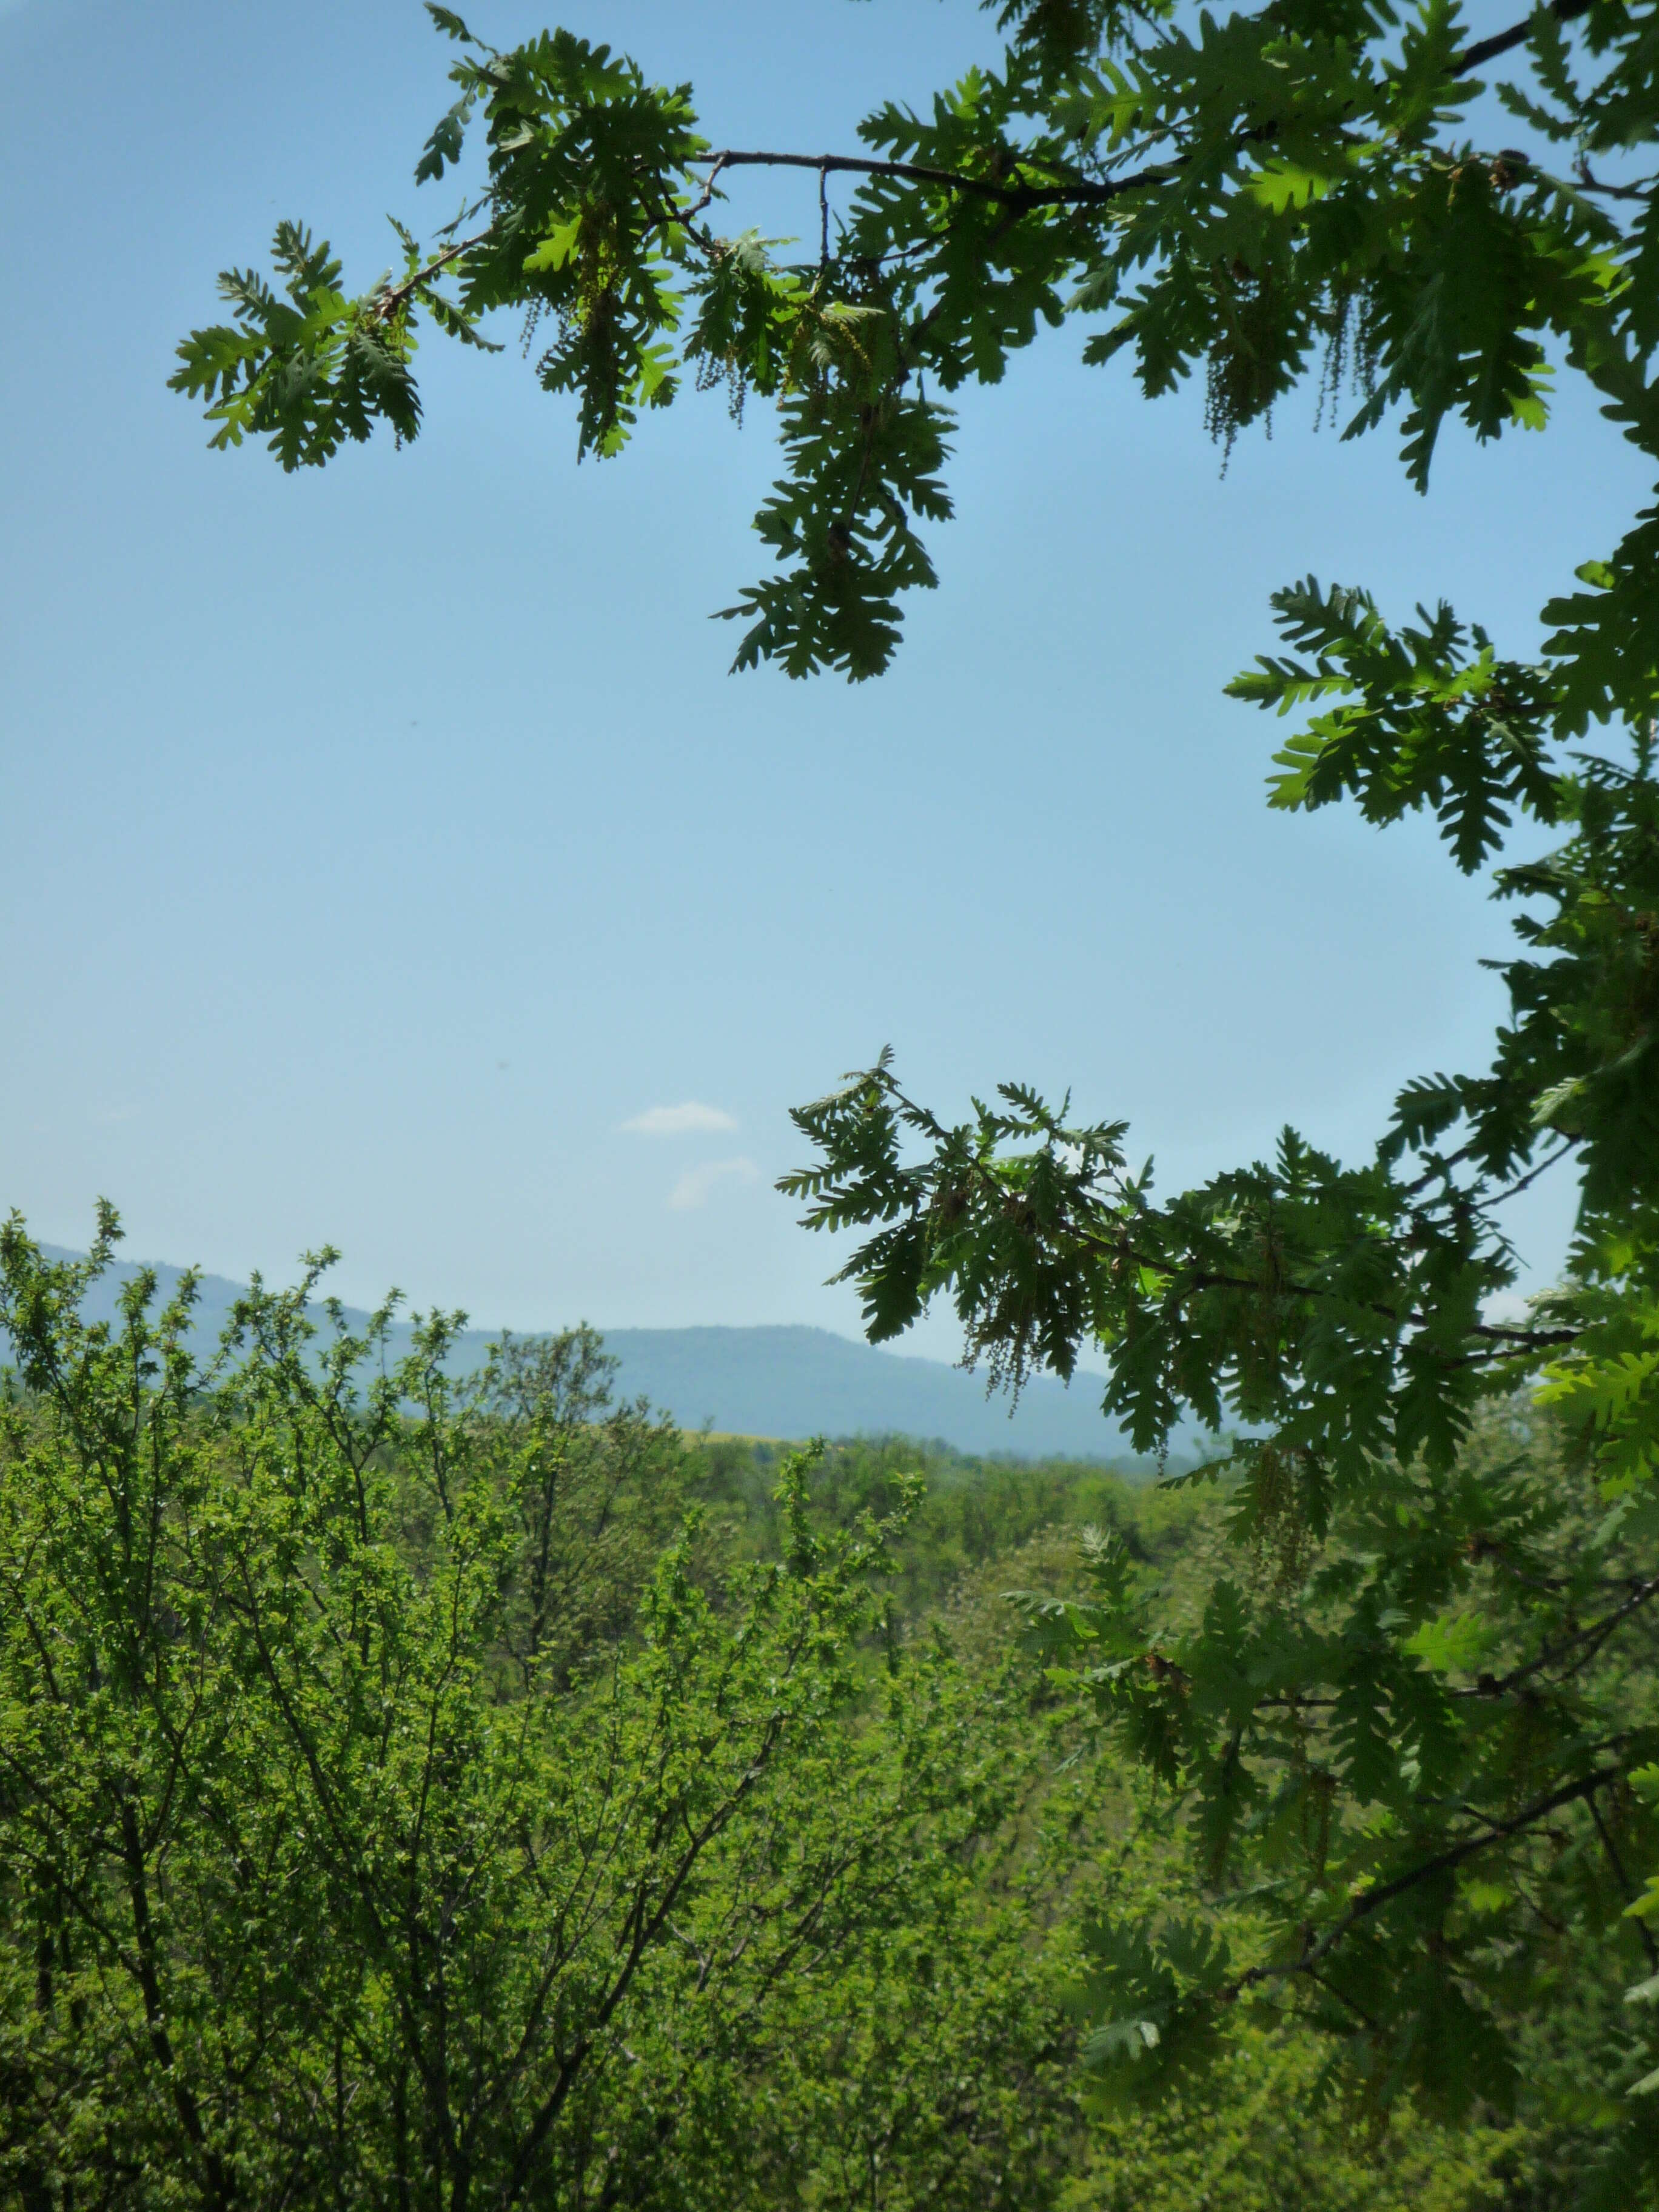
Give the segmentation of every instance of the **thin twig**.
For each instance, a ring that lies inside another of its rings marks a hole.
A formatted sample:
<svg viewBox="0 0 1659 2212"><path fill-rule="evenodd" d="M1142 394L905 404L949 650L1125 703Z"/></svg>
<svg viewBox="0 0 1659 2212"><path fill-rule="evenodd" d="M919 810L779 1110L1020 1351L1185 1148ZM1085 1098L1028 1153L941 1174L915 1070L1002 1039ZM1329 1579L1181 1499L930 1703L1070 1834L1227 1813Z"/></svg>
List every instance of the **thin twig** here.
<svg viewBox="0 0 1659 2212"><path fill-rule="evenodd" d="M1637 1895L1635 1886L1623 1863L1612 1835L1593 1796L1589 1802L1591 1815L1620 1889L1628 1904ZM1636 1918L1638 1933L1650 1968L1659 1971L1659 1944L1644 1918L1638 1915Z"/></svg>
<svg viewBox="0 0 1659 2212"><path fill-rule="evenodd" d="M1526 1190L1535 1180L1568 1154L1582 1140L1577 1134L1566 1138L1558 1150L1548 1155L1528 1173L1485 1202L1489 1205L1500 1204Z"/></svg>
<svg viewBox="0 0 1659 2212"><path fill-rule="evenodd" d="M493 233L488 228L447 247L420 269L413 272L396 284L386 286L374 296L371 310L380 321L391 321L412 295L464 255L488 240Z"/></svg>
<svg viewBox="0 0 1659 2212"><path fill-rule="evenodd" d="M1054 185L1011 185L921 164L830 154L811 155L765 150L726 149L698 158L712 162L709 182L723 169L740 167L791 167L817 171L821 177L841 173L934 185L1022 210L1049 206L1105 204L1132 191L1170 180L1182 166L1177 160L1156 165L1117 179L1079 180Z"/></svg>

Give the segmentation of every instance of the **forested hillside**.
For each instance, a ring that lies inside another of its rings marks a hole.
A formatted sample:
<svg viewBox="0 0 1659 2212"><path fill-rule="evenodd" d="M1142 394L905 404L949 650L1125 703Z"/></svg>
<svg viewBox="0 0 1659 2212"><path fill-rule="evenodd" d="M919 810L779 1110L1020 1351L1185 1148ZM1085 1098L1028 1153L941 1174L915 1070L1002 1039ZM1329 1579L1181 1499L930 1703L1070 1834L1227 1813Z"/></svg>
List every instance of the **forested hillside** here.
<svg viewBox="0 0 1659 2212"><path fill-rule="evenodd" d="M1162 1608L1172 1640L1207 1606L1234 1500L1208 1486L1150 1489L1077 1464L991 1465L894 1443L811 1449L700 1438L611 1398L612 1369L592 1332L503 1345L477 1377L447 1373L448 1324L428 1319L402 1357L295 1293L249 1293L207 1363L191 1351L190 1285L164 1305L140 1275L112 1326L80 1318L88 1270L46 1260L15 1224L0 1243L0 1313L16 1347L0 1431L0 2179L23 2207L458 2204L1097 2208L1437 2207L1573 2204L1605 2146L1572 2023L1532 2035L1526 2069L1476 2098L1395 2095L1392 2109L1330 2079L1318 2022L1251 2001L1209 2069L1114 2065L1112 1929L1142 1925L1248 1960L1263 1941L1252 1892L1223 1878L1194 1893L1176 1871L1195 1802L1109 1748L1075 1674L1042 1663L1044 1626L1105 1578ZM1542 1480L1559 1475L1548 1426L1514 1418L1493 1443ZM1616 2008L1620 1978L1613 1947L1589 1983ZM1640 1676L1620 1691L1632 1718L1650 1702Z"/></svg>
<svg viewBox="0 0 1659 2212"><path fill-rule="evenodd" d="M1017 1404L986 1390L984 1380L933 1359L896 1356L815 1327L759 1326L606 1329L607 1353L617 1361L617 1395L644 1397L685 1426L795 1439L821 1432L846 1436L897 1433L940 1440L960 1449L994 1455L1134 1457L1117 1431L1101 1417L1101 1382L1085 1374L1069 1389L1050 1376L1035 1377ZM220 1276L197 1274L194 1340L205 1352L216 1340L246 1287ZM131 1261L117 1261L88 1289L88 1318L112 1320L118 1312L120 1290L138 1272ZM448 1361L452 1372L470 1373L483 1364L493 1333L471 1325L457 1331ZM413 1341L407 1322L393 1320L388 1340L404 1352ZM164 1290L177 1285L184 1270L160 1264L153 1271ZM42 1247L60 1261L81 1256L61 1247ZM371 1316L348 1308L351 1325L361 1330Z"/></svg>

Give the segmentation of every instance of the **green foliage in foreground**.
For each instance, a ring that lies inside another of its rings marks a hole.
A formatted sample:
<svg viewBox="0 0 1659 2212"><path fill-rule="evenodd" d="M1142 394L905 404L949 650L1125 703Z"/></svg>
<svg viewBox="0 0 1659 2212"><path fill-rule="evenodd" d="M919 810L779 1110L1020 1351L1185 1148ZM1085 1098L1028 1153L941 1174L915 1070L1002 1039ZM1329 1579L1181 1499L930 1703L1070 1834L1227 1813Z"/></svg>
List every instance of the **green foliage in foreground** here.
<svg viewBox="0 0 1659 2212"><path fill-rule="evenodd" d="M1223 2212L1279 2204L1291 2181L1308 2212L1576 2206L1599 2129L1570 2057L1540 2051L1513 2122L1486 2100L1454 2131L1405 2096L1386 2125L1332 2094L1328 2038L1245 2004L1230 2057L1156 2104L1123 2097L1088 2039L1108 1924L1171 1925L1188 1903L1170 1881L1191 1802L1090 1748L1070 1691L1014 1655L1006 1585L1020 1579L1042 1620L1103 1546L1180 1620L1202 1603L1226 1531L1203 1492L1151 1492L1098 1468L988 1467L887 1442L805 1454L694 1439L610 1398L611 1366L592 1332L499 1346L483 1375L459 1384L443 1371L453 1321L427 1321L404 1360L384 1358L389 1307L357 1338L307 1295L253 1290L205 1368L189 1351L189 1283L166 1310L138 1279L113 1329L82 1324L76 1304L115 1230L83 1267L46 1262L15 1223L0 1238L0 1316L18 1364L0 1419L0 2187L26 2212L200 2207L767 2206L1098 2212L1204 2203ZM1260 1901L1219 1881L1200 1900L1212 1941L1260 1944Z"/></svg>
<svg viewBox="0 0 1659 2212"><path fill-rule="evenodd" d="M975 1870L1018 1801L1021 1768L983 1692L930 1648L867 1656L872 1595L894 1523L823 1531L807 1513L801 1461L782 1470L783 1555L732 1564L714 1603L690 1527L641 1565L673 1437L625 1413L597 1432L578 1421L583 1346L505 1354L468 1387L444 1376L449 1323L424 1324L407 1360L383 1366L383 1330L316 1334L301 1292L248 1297L218 1362L203 1374L186 1349L187 1297L154 1315L137 1280L113 1334L75 1319L82 1271L44 1265L15 1226L0 1241L0 1309L24 1389L0 1416L0 2172L26 2208L200 2206L867 2203L873 2160L890 2202L1012 2205L1039 2199L1063 2109L1042 2087L1060 2050L1016 1912Z"/></svg>

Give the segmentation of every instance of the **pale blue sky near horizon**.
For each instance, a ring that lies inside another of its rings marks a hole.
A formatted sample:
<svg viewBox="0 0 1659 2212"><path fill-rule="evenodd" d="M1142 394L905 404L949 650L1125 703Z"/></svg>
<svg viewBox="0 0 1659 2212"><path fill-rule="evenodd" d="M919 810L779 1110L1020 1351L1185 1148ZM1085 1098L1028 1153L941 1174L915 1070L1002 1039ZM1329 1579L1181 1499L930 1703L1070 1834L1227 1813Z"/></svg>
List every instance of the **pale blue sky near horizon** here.
<svg viewBox="0 0 1659 2212"><path fill-rule="evenodd" d="M0 172L7 205L0 792L8 839L0 906L9 1048L0 1064L0 1198L52 1242L84 1243L97 1193L121 1207L131 1254L282 1278L305 1246L342 1246L341 1293L366 1303L388 1285L512 1327L811 1322L856 1334L857 1303L771 1182L802 1157L786 1112L891 1041L910 1084L944 1112L1009 1076L1063 1090L1090 1115L1126 1115L1167 1188L1264 1151L1285 1118L1341 1152L1364 1150L1411 1074L1483 1060L1499 996L1478 961L1506 951L1504 916L1448 865L1428 824L1377 834L1346 811L1297 820L1266 811L1262 777L1279 726L1221 697L1224 680L1272 641L1267 593L1306 571L1372 586L1392 614L1443 593L1524 653L1543 599L1616 539L1644 486L1613 434L1570 386L1551 431L1483 449L1450 433L1427 501L1407 489L1389 435L1346 446L1311 430L1311 392L1219 465L1195 393L1148 405L1122 369L1083 371L1079 328L1047 337L995 392L965 394L951 480L959 520L931 533L942 587L912 607L898 666L875 684L726 675L735 633L707 619L763 565L748 522L775 462L766 410L734 428L719 396L688 397L614 463L575 468L571 409L541 394L516 349L484 362L431 340L421 356L427 427L401 455L386 440L291 478L260 451L210 454L199 412L164 389L176 339L216 313L215 271L262 258L278 216L308 219L365 282L389 260L388 210L432 228L452 208L410 171L446 95L446 51L415 0L294 0L281 11L195 0L0 0ZM654 77L694 80L706 129L721 143L850 148L859 113L891 94L921 100L991 44L971 0L475 2L477 28L505 44L551 18L632 51ZM814 221L811 181L747 185L738 217L799 232ZM1540 1190L1518 1225L1545 1275L1565 1229L1561 1196ZM900 1348L954 1355L944 1318Z"/></svg>

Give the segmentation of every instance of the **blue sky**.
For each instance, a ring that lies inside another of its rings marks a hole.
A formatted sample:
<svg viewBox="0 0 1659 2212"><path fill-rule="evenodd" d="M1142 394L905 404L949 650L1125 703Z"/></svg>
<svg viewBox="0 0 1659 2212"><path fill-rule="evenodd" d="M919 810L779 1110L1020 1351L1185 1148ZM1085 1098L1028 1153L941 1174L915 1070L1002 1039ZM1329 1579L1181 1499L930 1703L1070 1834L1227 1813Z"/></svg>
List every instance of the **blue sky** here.
<svg viewBox="0 0 1659 2212"><path fill-rule="evenodd" d="M943 588L914 610L900 665L868 686L726 674L733 632L706 619L760 568L747 523L775 462L764 410L737 431L715 394L653 420L621 461L575 468L574 422L517 358L422 355L428 428L412 450L355 449L326 471L286 479L259 452L210 455L198 415L164 389L176 338L214 313L214 272L262 257L279 215L311 220L365 282L388 261L387 210L432 226L452 210L410 174L445 95L445 51L414 0L290 0L281 10L190 0L0 0L0 188L6 207L0 732L7 1051L0 1066L0 1195L49 1240L82 1243L98 1192L123 1209L133 1254L282 1275L303 1246L338 1243L347 1296L404 1290L515 1326L815 1321L853 1333L857 1309L771 1182L801 1157L786 1112L892 1041L910 1083L943 1110L1006 1076L1072 1090L1080 1111L1127 1115L1170 1185L1263 1150L1287 1116L1339 1150L1364 1148L1409 1074L1481 1059L1498 998L1477 960L1505 950L1504 916L1444 863L1431 830L1267 815L1261 783L1276 726L1220 697L1222 683L1270 639L1268 592L1307 570L1372 586L1393 613L1442 592L1525 653L1540 604L1579 561L1609 550L1642 487L1613 434L1571 391L1550 433L1482 450L1451 436L1426 501L1407 490L1387 437L1350 447L1311 432L1312 394L1218 466L1194 395L1148 407L1121 371L1083 371L1077 330L1051 337L997 391L968 396L951 477L960 519L933 538ZM860 111L890 94L920 99L988 47L988 23L966 0L568 1L556 20L633 51L654 76L695 81L705 125L720 142L846 148ZM731 221L805 231L813 186L750 181ZM476 0L477 27L503 45L548 19L520 0ZM1564 1232L1560 1201L1540 1193L1522 1225L1546 1273ZM911 1348L952 1354L943 1320Z"/></svg>

